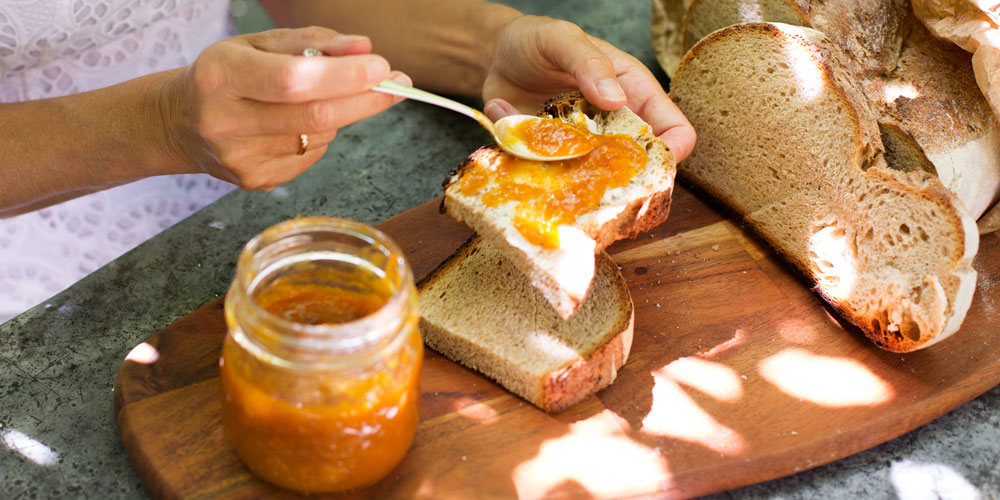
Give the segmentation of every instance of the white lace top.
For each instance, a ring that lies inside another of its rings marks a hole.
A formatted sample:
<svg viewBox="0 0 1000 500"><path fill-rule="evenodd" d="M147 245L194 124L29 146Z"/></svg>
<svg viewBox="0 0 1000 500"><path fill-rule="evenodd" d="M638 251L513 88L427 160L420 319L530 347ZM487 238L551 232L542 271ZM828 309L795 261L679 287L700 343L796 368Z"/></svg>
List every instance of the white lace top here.
<svg viewBox="0 0 1000 500"><path fill-rule="evenodd" d="M228 14L229 0L0 0L0 102L14 102L55 97L101 88L150 73L182 66L192 62L207 45L236 33ZM13 218L0 219L0 323L55 294L106 263L233 189L231 185L205 175L181 175L149 178Z"/></svg>

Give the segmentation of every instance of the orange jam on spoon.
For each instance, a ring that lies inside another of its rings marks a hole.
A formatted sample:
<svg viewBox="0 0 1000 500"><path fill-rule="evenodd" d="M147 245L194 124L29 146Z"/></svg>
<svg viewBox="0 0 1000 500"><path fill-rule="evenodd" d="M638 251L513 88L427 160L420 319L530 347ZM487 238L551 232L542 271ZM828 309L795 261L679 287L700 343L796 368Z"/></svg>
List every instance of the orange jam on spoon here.
<svg viewBox="0 0 1000 500"><path fill-rule="evenodd" d="M593 150L599 145L598 136L554 118L525 120L512 127L505 139L513 139L533 154L544 157L581 156Z"/></svg>

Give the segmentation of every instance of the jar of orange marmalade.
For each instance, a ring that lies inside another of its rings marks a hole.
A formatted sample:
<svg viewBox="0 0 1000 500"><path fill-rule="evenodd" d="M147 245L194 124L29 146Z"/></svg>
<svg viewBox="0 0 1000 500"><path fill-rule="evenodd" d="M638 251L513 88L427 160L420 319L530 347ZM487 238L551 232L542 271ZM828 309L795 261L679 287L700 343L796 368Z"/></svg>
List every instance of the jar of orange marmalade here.
<svg viewBox="0 0 1000 500"><path fill-rule="evenodd" d="M412 273L397 246L384 233L363 224L335 218L313 217L295 219L273 226L248 242L239 258L235 276L224 306L228 330L220 362L223 424L238 456L255 475L280 487L303 492L333 492L366 485L386 476L408 451L418 420L419 378L423 354Z"/></svg>

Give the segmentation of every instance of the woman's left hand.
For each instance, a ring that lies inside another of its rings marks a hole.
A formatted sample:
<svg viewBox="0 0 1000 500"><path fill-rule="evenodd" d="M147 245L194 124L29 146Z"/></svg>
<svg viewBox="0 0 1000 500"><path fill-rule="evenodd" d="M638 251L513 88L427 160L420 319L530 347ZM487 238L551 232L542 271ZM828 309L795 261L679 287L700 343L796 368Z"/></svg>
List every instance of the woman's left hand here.
<svg viewBox="0 0 1000 500"><path fill-rule="evenodd" d="M533 110L554 93L579 89L590 102L605 110L615 110L627 106L653 127L654 133L666 142L679 163L693 150L696 138L695 131L683 114L669 98L650 71L637 59L605 41L589 35L570 22L535 16L521 16L506 24L495 37L491 59L483 87L486 114L493 120L524 110Z"/></svg>

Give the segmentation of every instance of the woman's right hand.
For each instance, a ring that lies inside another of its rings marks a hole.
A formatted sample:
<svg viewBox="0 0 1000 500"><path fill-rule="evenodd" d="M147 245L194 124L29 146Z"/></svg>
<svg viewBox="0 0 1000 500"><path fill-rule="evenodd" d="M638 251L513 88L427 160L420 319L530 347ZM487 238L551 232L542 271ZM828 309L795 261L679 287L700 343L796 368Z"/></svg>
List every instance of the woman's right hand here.
<svg viewBox="0 0 1000 500"><path fill-rule="evenodd" d="M240 36L219 42L206 48L194 63L167 80L159 105L170 155L190 172L205 172L246 189L270 189L297 176L322 157L339 128L381 112L403 99L371 91L373 86L388 77L411 86L409 76L391 70L385 58L371 53L371 43L366 37L343 35L327 28L311 27L299 29L281 29ZM329 57L301 57L305 48L317 48ZM300 134L308 135L308 149L300 156Z"/></svg>

